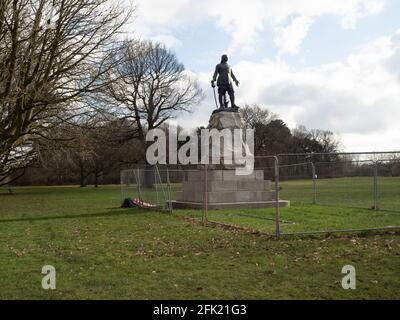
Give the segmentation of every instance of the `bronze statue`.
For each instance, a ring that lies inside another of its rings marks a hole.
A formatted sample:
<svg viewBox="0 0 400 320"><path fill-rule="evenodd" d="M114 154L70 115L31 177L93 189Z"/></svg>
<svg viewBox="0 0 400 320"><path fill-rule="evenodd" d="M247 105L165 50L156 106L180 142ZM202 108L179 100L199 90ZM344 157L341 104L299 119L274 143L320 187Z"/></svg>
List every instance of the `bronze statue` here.
<svg viewBox="0 0 400 320"><path fill-rule="evenodd" d="M220 108L228 108L228 103L226 99L226 92L228 92L231 104L231 108L238 109L238 108L235 104L235 98L234 91L232 83L232 79L238 87L239 82L236 78L231 68L227 63L228 59L227 55L225 53L221 58L221 63L216 66L212 81L211 82L212 87L215 88L215 82L217 80L218 92L218 96ZM214 96L215 94L215 89L214 90Z"/></svg>

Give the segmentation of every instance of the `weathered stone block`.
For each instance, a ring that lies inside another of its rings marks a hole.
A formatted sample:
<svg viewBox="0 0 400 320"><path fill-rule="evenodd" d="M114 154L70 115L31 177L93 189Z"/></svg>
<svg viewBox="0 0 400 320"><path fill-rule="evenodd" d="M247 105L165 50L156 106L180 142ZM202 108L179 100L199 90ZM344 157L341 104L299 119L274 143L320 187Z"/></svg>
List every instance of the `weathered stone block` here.
<svg viewBox="0 0 400 320"><path fill-rule="evenodd" d="M255 179L258 180L264 180L264 171L262 170L254 170L255 175Z"/></svg>
<svg viewBox="0 0 400 320"><path fill-rule="evenodd" d="M184 201L183 192L184 191L176 191L176 195L175 196L177 201Z"/></svg>
<svg viewBox="0 0 400 320"><path fill-rule="evenodd" d="M231 182L220 180L222 181L210 181L208 184L208 191L214 192L227 191L236 191L236 184Z"/></svg>
<svg viewBox="0 0 400 320"><path fill-rule="evenodd" d="M224 170L223 173L223 180L230 181L235 181L250 180L254 180L255 178L255 172L250 173L252 174L246 175L236 175L235 172L236 174L235 170Z"/></svg>
<svg viewBox="0 0 400 320"><path fill-rule="evenodd" d="M207 178L209 181L218 180L223 180L223 170L209 170L207 173Z"/></svg>
<svg viewBox="0 0 400 320"><path fill-rule="evenodd" d="M210 191L267 191L271 189L271 185L270 181L256 180L241 180L235 181L221 180L213 181L207 180L207 190ZM195 183L192 181L184 181L182 184L182 190L202 192L204 191L204 181L198 181Z"/></svg>
<svg viewBox="0 0 400 320"><path fill-rule="evenodd" d="M187 174L187 180L185 181L190 181L194 182L203 180L203 172L199 171L188 171Z"/></svg>
<svg viewBox="0 0 400 320"><path fill-rule="evenodd" d="M256 191L257 190L261 190L259 191L265 190L264 183L264 181L260 180L238 180L240 181L235 181L236 189L239 190L252 190Z"/></svg>
<svg viewBox="0 0 400 320"><path fill-rule="evenodd" d="M245 202L264 201L268 201L274 199L274 193L269 191L242 191L230 192L224 191L222 192L208 192L207 194L209 203L232 202ZM185 201L190 201L190 199L202 199L202 195L191 194L187 193L184 197Z"/></svg>

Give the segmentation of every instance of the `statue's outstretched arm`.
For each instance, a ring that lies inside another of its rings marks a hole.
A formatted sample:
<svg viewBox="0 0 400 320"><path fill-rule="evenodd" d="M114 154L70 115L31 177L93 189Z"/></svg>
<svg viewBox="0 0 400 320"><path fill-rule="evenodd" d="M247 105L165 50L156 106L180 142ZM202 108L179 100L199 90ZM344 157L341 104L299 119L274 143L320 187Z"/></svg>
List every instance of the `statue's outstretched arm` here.
<svg viewBox="0 0 400 320"><path fill-rule="evenodd" d="M239 82L236 78L234 74L232 68L231 70L231 76L235 83L238 84Z"/></svg>

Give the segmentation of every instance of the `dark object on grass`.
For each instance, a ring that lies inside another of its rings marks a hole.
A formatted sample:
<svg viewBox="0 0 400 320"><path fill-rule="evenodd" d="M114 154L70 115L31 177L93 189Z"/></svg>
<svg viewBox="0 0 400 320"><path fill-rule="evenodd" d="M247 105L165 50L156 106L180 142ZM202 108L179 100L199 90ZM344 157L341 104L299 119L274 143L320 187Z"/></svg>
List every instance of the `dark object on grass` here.
<svg viewBox="0 0 400 320"><path fill-rule="evenodd" d="M131 198L125 198L121 206L121 208L130 208L134 206L132 202Z"/></svg>
<svg viewBox="0 0 400 320"><path fill-rule="evenodd" d="M125 198L121 206L123 208L139 207L142 208L154 208L157 206L149 203L148 203L136 198L132 200L131 198Z"/></svg>

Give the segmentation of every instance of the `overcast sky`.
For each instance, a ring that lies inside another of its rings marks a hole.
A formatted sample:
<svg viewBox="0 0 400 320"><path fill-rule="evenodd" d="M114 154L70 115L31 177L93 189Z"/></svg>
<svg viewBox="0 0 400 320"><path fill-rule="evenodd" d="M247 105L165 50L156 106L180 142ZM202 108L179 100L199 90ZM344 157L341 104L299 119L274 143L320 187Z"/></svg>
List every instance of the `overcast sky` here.
<svg viewBox="0 0 400 320"><path fill-rule="evenodd" d="M241 84L236 90L237 105L257 103L277 113L291 129L301 124L308 127L330 130L338 134L346 151L380 151L400 149L400 0L231 0L227 1L207 0L138 0L136 13L137 17L133 27L137 35L163 42L174 51L187 69L199 78L206 97L202 104L197 107L193 114L178 116L178 123L185 127L207 125L210 114L215 107L210 81L215 67L223 53L229 54L229 62Z"/></svg>

